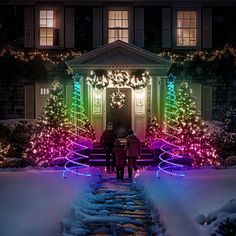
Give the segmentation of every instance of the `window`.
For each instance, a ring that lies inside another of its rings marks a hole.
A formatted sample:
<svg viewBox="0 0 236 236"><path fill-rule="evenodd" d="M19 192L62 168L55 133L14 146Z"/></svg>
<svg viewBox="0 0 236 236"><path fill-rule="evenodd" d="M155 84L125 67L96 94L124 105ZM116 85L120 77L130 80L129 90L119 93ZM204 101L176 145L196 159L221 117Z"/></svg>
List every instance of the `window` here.
<svg viewBox="0 0 236 236"><path fill-rule="evenodd" d="M50 91L49 88L41 88L40 91L40 95L48 95Z"/></svg>
<svg viewBox="0 0 236 236"><path fill-rule="evenodd" d="M196 46L197 44L197 15L196 11L177 11L177 46Z"/></svg>
<svg viewBox="0 0 236 236"><path fill-rule="evenodd" d="M40 10L40 46L55 46L59 45L59 28L57 27L56 12L57 11L51 10Z"/></svg>
<svg viewBox="0 0 236 236"><path fill-rule="evenodd" d="M128 11L126 10L112 10L108 11L108 44L117 40L121 40L128 43L129 39L128 34L129 36L128 27L129 22L128 17Z"/></svg>

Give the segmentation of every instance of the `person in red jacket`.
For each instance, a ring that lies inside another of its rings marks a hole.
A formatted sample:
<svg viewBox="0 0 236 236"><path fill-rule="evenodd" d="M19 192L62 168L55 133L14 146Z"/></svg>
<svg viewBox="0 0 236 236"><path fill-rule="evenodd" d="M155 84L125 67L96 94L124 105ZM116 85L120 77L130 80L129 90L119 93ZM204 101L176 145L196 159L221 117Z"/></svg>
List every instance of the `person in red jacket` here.
<svg viewBox="0 0 236 236"><path fill-rule="evenodd" d="M117 137L113 129L113 125L112 122L108 122L107 127L107 128L103 133L100 139L100 143L104 149L106 156L106 170L109 171L110 171L110 167L112 171L114 171L114 167L115 165L114 161L112 157L112 150L114 146L114 143Z"/></svg>
<svg viewBox="0 0 236 236"><path fill-rule="evenodd" d="M126 148L125 146L126 153L128 160L128 177L131 178L132 178L132 170L134 169L135 171L138 170L137 161L137 159L140 155L141 143L139 139L135 136L133 130L129 130L128 133L128 135L126 139Z"/></svg>
<svg viewBox="0 0 236 236"><path fill-rule="evenodd" d="M119 140L118 139L115 141L115 145L113 149L113 155L115 160L116 170L116 178L118 179L122 179L123 181L124 175L124 170L126 162L126 156L125 151Z"/></svg>

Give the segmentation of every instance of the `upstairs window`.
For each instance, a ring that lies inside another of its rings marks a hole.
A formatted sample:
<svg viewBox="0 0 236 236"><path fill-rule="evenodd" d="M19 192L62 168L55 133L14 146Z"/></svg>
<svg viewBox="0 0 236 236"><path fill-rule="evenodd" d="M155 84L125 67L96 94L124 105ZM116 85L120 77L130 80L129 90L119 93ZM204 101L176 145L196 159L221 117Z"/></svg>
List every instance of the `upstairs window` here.
<svg viewBox="0 0 236 236"><path fill-rule="evenodd" d="M129 26L128 11L126 10L109 10L108 13L108 43L111 43L117 40L121 40L128 43L129 41L129 31L128 24Z"/></svg>
<svg viewBox="0 0 236 236"><path fill-rule="evenodd" d="M57 20L56 15L56 11L52 10L40 10L40 46L58 46L59 44L59 29Z"/></svg>
<svg viewBox="0 0 236 236"><path fill-rule="evenodd" d="M195 11L177 11L177 46L188 46L193 47L197 46L197 12Z"/></svg>

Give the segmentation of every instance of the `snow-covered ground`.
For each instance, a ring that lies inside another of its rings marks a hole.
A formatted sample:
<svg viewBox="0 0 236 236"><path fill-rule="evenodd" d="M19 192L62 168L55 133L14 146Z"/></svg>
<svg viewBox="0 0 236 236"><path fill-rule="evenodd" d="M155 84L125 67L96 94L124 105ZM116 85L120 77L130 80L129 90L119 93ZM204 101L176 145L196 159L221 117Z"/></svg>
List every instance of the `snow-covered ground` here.
<svg viewBox="0 0 236 236"><path fill-rule="evenodd" d="M155 171L143 171L136 179L137 183L144 187L145 191L154 204L158 209L162 220L167 230L167 235L176 236L174 235L189 236L200 236L209 235L207 226L202 226L196 223L195 217L200 214L207 216L210 212L217 210L227 203L231 199L236 198L236 169L203 169L199 170L191 170L185 171L186 177L175 177L166 175L162 175L160 179L157 179Z"/></svg>
<svg viewBox="0 0 236 236"><path fill-rule="evenodd" d="M91 170L92 177L75 176L75 175L68 174L67 180L62 178L62 171L49 170L32 170L12 172L0 172L0 235L9 236L56 236L60 235L60 227L62 219L68 216L70 211L70 207L77 201L80 201L88 190L90 184L96 182L97 170Z"/></svg>
<svg viewBox="0 0 236 236"><path fill-rule="evenodd" d="M62 171L48 170L36 170L30 169L26 171L6 172L7 171L0 172L0 235L9 236L59 236L61 222L63 218L67 218L70 214L70 206L79 205L87 192L91 190L89 186L96 183L98 179L97 175L99 171L93 169L92 177L85 177L72 175L68 175L67 179L62 179ZM150 198L160 213L160 217L166 228L168 236L202 236L209 235L207 226L203 226L198 224L195 219L197 215L202 214L206 216L211 212L217 210L227 203L231 199L236 197L236 189L235 185L236 175L236 169L202 169L200 170L191 170L185 171L186 176L182 178L165 175L161 175L161 178L157 180L155 171L144 171L135 181L144 188L148 198Z"/></svg>

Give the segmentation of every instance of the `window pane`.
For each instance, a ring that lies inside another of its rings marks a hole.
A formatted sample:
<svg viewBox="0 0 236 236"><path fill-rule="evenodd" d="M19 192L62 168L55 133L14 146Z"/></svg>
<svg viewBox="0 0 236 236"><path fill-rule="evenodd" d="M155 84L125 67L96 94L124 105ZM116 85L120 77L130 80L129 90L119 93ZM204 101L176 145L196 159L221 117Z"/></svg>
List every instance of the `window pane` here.
<svg viewBox="0 0 236 236"><path fill-rule="evenodd" d="M46 27L47 26L46 19L40 19L40 27Z"/></svg>
<svg viewBox="0 0 236 236"><path fill-rule="evenodd" d="M109 19L114 19L114 11L109 11L109 17L108 15Z"/></svg>
<svg viewBox="0 0 236 236"><path fill-rule="evenodd" d="M41 38L46 38L47 33L46 28L40 28L40 38L43 37Z"/></svg>
<svg viewBox="0 0 236 236"><path fill-rule="evenodd" d="M114 35L114 31L115 30L111 29L109 31L109 37L114 37L115 33Z"/></svg>
<svg viewBox="0 0 236 236"><path fill-rule="evenodd" d="M53 23L53 19L47 19L47 27L53 27L54 26Z"/></svg>
<svg viewBox="0 0 236 236"><path fill-rule="evenodd" d="M109 11L108 14L108 41L109 43L119 39L120 40L124 40L122 41L128 42L128 11Z"/></svg>
<svg viewBox="0 0 236 236"><path fill-rule="evenodd" d="M43 46L48 46L59 45L59 29L55 27L57 22L56 20L56 16L55 11L51 10L40 10L40 45Z"/></svg>
<svg viewBox="0 0 236 236"><path fill-rule="evenodd" d="M53 38L47 38L47 46L53 46Z"/></svg>
<svg viewBox="0 0 236 236"><path fill-rule="evenodd" d="M47 18L49 18L53 19L53 12L54 11L50 10L48 11L47 12Z"/></svg>
<svg viewBox="0 0 236 236"><path fill-rule="evenodd" d="M123 19L127 19L128 21L128 11L123 11Z"/></svg>
<svg viewBox="0 0 236 236"><path fill-rule="evenodd" d="M114 20L109 20L109 28L114 28L115 26Z"/></svg>
<svg viewBox="0 0 236 236"><path fill-rule="evenodd" d="M40 45L42 46L46 46L47 45L46 42L46 38L40 38Z"/></svg>
<svg viewBox="0 0 236 236"><path fill-rule="evenodd" d="M40 18L46 18L46 11L42 10L40 12Z"/></svg>
<svg viewBox="0 0 236 236"><path fill-rule="evenodd" d="M177 46L196 46L196 41L197 33L196 35L197 30L196 13L196 11L178 11L177 14Z"/></svg>

